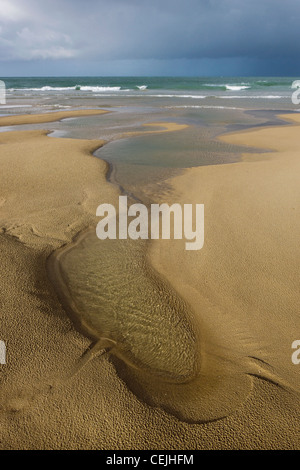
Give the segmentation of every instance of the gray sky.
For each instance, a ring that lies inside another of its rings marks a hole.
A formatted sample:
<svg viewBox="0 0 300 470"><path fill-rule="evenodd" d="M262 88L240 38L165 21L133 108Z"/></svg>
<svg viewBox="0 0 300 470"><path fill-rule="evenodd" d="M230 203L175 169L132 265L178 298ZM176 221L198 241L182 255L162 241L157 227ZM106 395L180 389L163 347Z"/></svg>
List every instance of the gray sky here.
<svg viewBox="0 0 300 470"><path fill-rule="evenodd" d="M280 75L295 76L300 74L300 0L0 0L0 75L4 77L12 75L24 76L37 75L225 75Z"/></svg>

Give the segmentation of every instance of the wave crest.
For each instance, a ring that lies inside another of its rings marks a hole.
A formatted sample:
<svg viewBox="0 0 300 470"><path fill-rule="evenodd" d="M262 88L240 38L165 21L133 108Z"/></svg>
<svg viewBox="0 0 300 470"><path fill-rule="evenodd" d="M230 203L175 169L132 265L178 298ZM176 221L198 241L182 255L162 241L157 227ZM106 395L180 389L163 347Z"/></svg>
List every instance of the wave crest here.
<svg viewBox="0 0 300 470"><path fill-rule="evenodd" d="M251 88L250 86L246 85L225 85L227 90L232 91L239 91Z"/></svg>

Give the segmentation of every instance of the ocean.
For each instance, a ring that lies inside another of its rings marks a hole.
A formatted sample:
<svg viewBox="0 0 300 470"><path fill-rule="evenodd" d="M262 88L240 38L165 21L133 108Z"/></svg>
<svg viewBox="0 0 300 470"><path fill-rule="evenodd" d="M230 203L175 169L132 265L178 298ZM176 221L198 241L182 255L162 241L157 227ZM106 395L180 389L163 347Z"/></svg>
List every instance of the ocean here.
<svg viewBox="0 0 300 470"><path fill-rule="evenodd" d="M110 143L95 153L110 164L112 178L129 193L135 192L146 197L145 184L161 181L183 168L202 165L231 163L238 160L243 149L230 146L215 140L216 136L226 132L257 126L283 124L275 115L282 112L294 112L300 110L292 102L292 84L297 77L168 77L32 77L2 78L6 87L6 104L0 107L1 115L48 112L77 109L102 108L111 111L108 115L83 118L67 119L62 122L47 124L46 128L52 131L52 136L61 137L103 139ZM143 124L160 121L188 124L188 129L177 133L138 136L140 138L124 138L124 134L144 130ZM45 128L45 125L37 125L33 128ZM28 125L18 127L27 129Z"/></svg>
<svg viewBox="0 0 300 470"><path fill-rule="evenodd" d="M102 96L119 97L139 97L142 92L147 90L149 97L171 97L197 99L205 99L215 97L222 99L239 99L243 98L258 99L282 99L290 94L291 83L298 77L215 77L24 77L10 78L3 78L10 97L21 96L39 96L49 93L68 94L69 97L77 97L79 91L81 95L92 93ZM237 92L235 97L231 92Z"/></svg>

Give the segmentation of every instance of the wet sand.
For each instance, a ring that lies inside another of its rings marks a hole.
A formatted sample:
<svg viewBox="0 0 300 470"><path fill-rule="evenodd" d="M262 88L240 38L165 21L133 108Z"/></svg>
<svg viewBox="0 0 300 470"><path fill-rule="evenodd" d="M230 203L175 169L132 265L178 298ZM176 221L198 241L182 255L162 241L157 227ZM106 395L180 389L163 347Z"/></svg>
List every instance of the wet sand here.
<svg viewBox="0 0 300 470"><path fill-rule="evenodd" d="M201 323L204 344L202 350L204 361L203 373L208 375L215 366L222 368L222 362L229 361L237 367L231 372L237 383L245 375L251 378L252 383L248 393L248 400L241 401L239 412L246 415L247 429L241 427L239 442L244 435L246 448L252 447L246 436L252 433L252 438L261 437L261 448L276 446L299 448L298 417L300 401L299 368L291 362L292 342L299 337L300 325L299 315L300 301L299 283L300 265L299 235L300 225L300 195L299 178L300 164L298 139L300 115L283 115L282 118L294 124L277 128L265 128L221 136L222 140L233 144L266 149L268 153L244 154L241 163L188 169L184 174L168 182L174 188L170 195L165 195L164 201L187 203L205 203L205 244L201 251L189 253L184 250L184 241L169 242L165 241L152 241L150 259L157 271L167 279L195 313L195 319ZM274 432L268 437L263 429L274 426ZM248 406L256 393L260 395L255 405ZM263 383L268 394L258 392ZM256 415L259 410L262 418L258 424ZM274 406L271 414L268 413L271 401Z"/></svg>
<svg viewBox="0 0 300 470"><path fill-rule="evenodd" d="M9 126L31 124L36 124L59 121L63 119L79 117L98 115L110 112L105 110L100 110L86 109L88 110L64 111L54 112L50 113L38 114L31 114L8 116L0 116L0 126Z"/></svg>
<svg viewBox="0 0 300 470"><path fill-rule="evenodd" d="M297 242L299 233L298 144L300 117L288 116L296 125L245 132L221 137L233 143L277 150L271 153L245 155L242 163L189 169L171 181L173 192L165 193L163 202L205 203L205 247L198 252L185 252L184 241L153 241L148 258L156 270L177 292L191 309L193 322L201 328L203 343L201 351L207 405L205 423L190 423L180 420L161 406L161 397L150 405L143 392L125 381L132 379L108 354L97 357L70 378L70 371L76 370L79 359L90 345L90 340L76 330L58 301L46 274L46 260L52 251L70 242L78 232L96 223L95 208L104 201L117 205L118 191L106 181L106 164L90 154L104 142L49 138L46 131L5 132L0 135L1 149L1 245L0 258L2 290L1 337L7 343L7 365L1 366L0 419L0 442L3 449L258 449L299 448L298 418L300 402L298 394L298 368L291 363L291 346L299 330L299 251ZM230 400L232 396L238 397L233 408L219 421L210 420L220 402ZM186 407L182 394L181 411ZM215 390L209 388L210 382L215 384Z"/></svg>

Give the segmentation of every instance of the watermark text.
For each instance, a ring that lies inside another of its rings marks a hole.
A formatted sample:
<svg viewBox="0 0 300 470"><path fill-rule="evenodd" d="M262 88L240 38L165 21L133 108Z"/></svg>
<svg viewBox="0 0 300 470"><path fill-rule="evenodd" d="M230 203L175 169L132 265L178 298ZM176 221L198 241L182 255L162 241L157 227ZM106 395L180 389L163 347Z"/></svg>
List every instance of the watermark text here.
<svg viewBox="0 0 300 470"><path fill-rule="evenodd" d="M295 105L299 105L300 103L300 80L297 80L293 82L291 87L293 88L291 89L295 89L297 90L292 93L292 103Z"/></svg>
<svg viewBox="0 0 300 470"><path fill-rule="evenodd" d="M292 355L291 360L292 358L292 363L295 365L299 365L300 363L300 340L295 340L292 344L292 349L294 349L295 350Z"/></svg>
<svg viewBox="0 0 300 470"><path fill-rule="evenodd" d="M6 105L6 87L4 81L0 80L0 104L4 105L5 103Z"/></svg>
<svg viewBox="0 0 300 470"><path fill-rule="evenodd" d="M0 340L0 365L5 365L6 363L6 345L4 341Z"/></svg>
<svg viewBox="0 0 300 470"><path fill-rule="evenodd" d="M160 204L151 204L150 213L145 205L140 203L131 205L128 209L127 202L127 196L119 196L119 200L118 217L115 207L111 204L102 204L97 207L96 215L102 218L97 225L96 232L98 238L102 240L109 239L127 239L128 237L134 240L141 239L183 239L187 240L185 244L185 250L200 250L204 244L204 204L196 204L194 208L192 204L186 204L182 205L177 203L170 206L166 203Z"/></svg>

